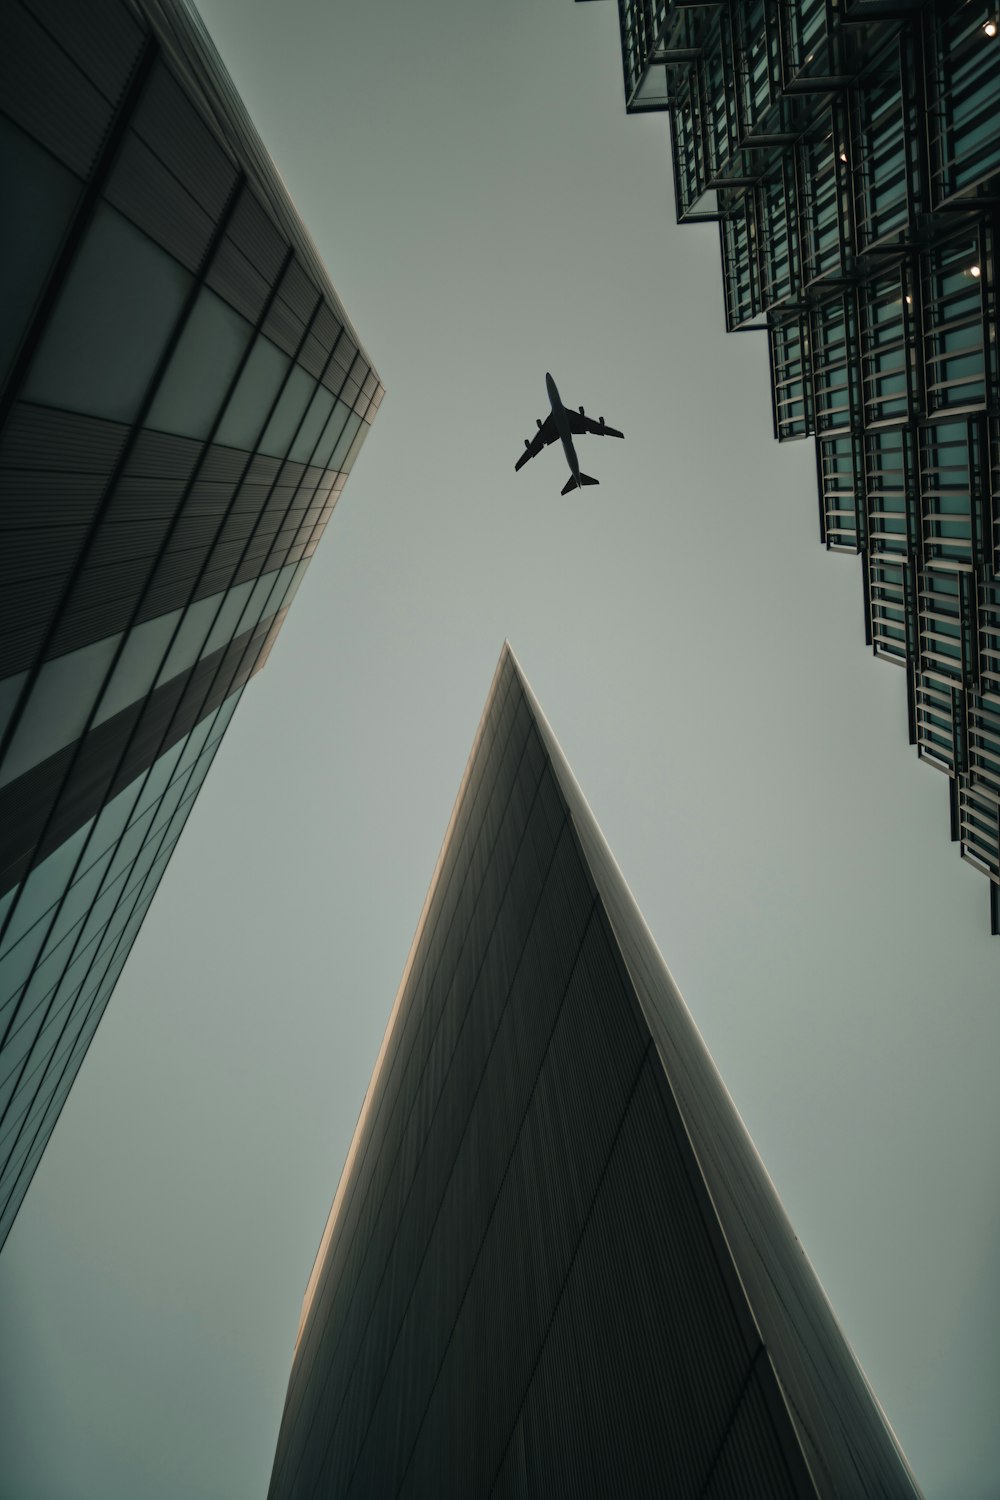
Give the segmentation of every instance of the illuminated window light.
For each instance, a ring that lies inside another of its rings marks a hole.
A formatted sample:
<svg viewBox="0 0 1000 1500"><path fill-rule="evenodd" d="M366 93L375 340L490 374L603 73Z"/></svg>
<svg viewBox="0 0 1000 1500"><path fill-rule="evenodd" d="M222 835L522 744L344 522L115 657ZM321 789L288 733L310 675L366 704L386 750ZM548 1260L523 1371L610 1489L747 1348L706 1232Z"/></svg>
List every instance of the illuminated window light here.
<svg viewBox="0 0 1000 1500"><path fill-rule="evenodd" d="M981 267L977 264L972 264L969 269L969 273L972 277L977 279L981 277Z"/></svg>
<svg viewBox="0 0 1000 1500"><path fill-rule="evenodd" d="M987 20L984 24L982 29L987 36L991 38L997 36L998 27L998 23L994 20Z"/></svg>
<svg viewBox="0 0 1000 1500"><path fill-rule="evenodd" d="M906 294L905 299L906 305L912 305L912 295Z"/></svg>
<svg viewBox="0 0 1000 1500"><path fill-rule="evenodd" d="M846 150L842 149L839 154L840 160L845 163L848 161L848 156Z"/></svg>

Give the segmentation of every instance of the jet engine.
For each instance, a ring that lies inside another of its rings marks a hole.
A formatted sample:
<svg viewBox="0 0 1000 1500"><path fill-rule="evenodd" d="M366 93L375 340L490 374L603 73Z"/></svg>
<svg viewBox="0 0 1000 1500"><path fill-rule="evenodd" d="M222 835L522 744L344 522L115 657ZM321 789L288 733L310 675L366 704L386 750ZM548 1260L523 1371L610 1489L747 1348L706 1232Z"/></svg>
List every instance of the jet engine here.
<svg viewBox="0 0 1000 1500"><path fill-rule="evenodd" d="M529 439L524 439L524 446L526 449L530 449L531 444Z"/></svg>
<svg viewBox="0 0 1000 1500"><path fill-rule="evenodd" d="M602 415L599 418L599 427L603 430L605 426L605 419Z"/></svg>
<svg viewBox="0 0 1000 1500"><path fill-rule="evenodd" d="M543 425L541 419L536 419L536 427L540 430Z"/></svg>
<svg viewBox="0 0 1000 1500"><path fill-rule="evenodd" d="M579 412L581 416L585 416L585 410L582 404L579 408Z"/></svg>

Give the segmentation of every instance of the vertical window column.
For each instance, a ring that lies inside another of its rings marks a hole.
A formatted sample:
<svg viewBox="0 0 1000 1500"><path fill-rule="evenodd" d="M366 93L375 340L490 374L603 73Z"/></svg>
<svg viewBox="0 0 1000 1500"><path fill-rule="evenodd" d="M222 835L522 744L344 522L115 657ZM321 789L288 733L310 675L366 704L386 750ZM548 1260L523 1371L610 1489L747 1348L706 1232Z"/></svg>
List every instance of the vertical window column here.
<svg viewBox="0 0 1000 1500"><path fill-rule="evenodd" d="M876 656L902 666L915 657L916 617L916 594L915 571L911 562L868 553L868 589L869 621L873 650Z"/></svg>
<svg viewBox="0 0 1000 1500"><path fill-rule="evenodd" d="M918 114L913 86L914 71L913 44L910 34L904 31L866 73L852 94L851 144L858 250L863 252L877 246L906 240L914 229L919 211L923 207L917 158Z"/></svg>
<svg viewBox="0 0 1000 1500"><path fill-rule="evenodd" d="M867 504L867 545L875 552L910 558L918 562L920 555L920 532L916 454L916 429L912 426L882 427L864 433L865 485Z"/></svg>
<svg viewBox="0 0 1000 1500"><path fill-rule="evenodd" d="M857 553L865 546L866 506L863 463L860 437L853 433L817 435L817 456L824 539L829 550Z"/></svg>
<svg viewBox="0 0 1000 1500"><path fill-rule="evenodd" d="M917 365L916 330L912 275L904 262L888 274L863 283L859 291L860 354L862 375L863 416L866 429L883 423L907 421L917 413L919 387Z"/></svg>
<svg viewBox="0 0 1000 1500"><path fill-rule="evenodd" d="M914 673L913 688L918 756L927 763L951 776L956 776L966 769L965 694L957 687L942 682L932 674L918 671Z"/></svg>
<svg viewBox="0 0 1000 1500"><path fill-rule="evenodd" d="M806 286L825 279L842 279L852 267L854 242L852 188L846 115L840 104L826 111L816 129L803 138L798 148L799 189L804 275Z"/></svg>
<svg viewBox="0 0 1000 1500"><path fill-rule="evenodd" d="M981 566L986 557L989 533L985 492L986 472L986 447L983 418L971 415L923 424L919 430L919 448L922 543L924 559L961 566Z"/></svg>
<svg viewBox="0 0 1000 1500"><path fill-rule="evenodd" d="M804 317L796 316L781 322L772 322L768 329L770 352L773 402L774 434L779 442L804 437L812 432L808 323Z"/></svg>
<svg viewBox="0 0 1000 1500"><path fill-rule="evenodd" d="M760 274L753 194L748 192L729 200L724 206L724 215L720 223L723 270L725 288L727 330L734 331L749 324L761 314Z"/></svg>
<svg viewBox="0 0 1000 1500"><path fill-rule="evenodd" d="M948 410L981 410L997 401L996 297L992 230L985 220L979 226L925 252L920 259L923 324L923 355L925 388L928 414Z"/></svg>
<svg viewBox="0 0 1000 1500"><path fill-rule="evenodd" d="M757 187L757 220L760 226L760 258L762 274L762 303L769 313L784 302L798 297L801 291L802 275L796 176L793 161L784 154Z"/></svg>
<svg viewBox="0 0 1000 1500"><path fill-rule="evenodd" d="M973 692L968 693L969 778L972 784L981 787L1000 799L1000 698L996 693L994 676L994 689L989 697Z"/></svg>
<svg viewBox="0 0 1000 1500"><path fill-rule="evenodd" d="M928 111L933 207L947 204L956 197L992 188L1000 171L1000 136L995 125L1000 105L1000 36L996 31L997 14L994 0L966 0L964 4L933 8L927 22L930 31L928 91Z"/></svg>

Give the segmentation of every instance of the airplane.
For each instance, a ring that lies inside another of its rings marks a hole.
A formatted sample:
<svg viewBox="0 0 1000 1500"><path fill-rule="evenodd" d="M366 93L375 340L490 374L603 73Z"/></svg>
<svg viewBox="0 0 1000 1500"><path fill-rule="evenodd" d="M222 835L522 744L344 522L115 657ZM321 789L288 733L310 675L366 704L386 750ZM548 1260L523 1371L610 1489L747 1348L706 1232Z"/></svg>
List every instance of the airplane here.
<svg viewBox="0 0 1000 1500"><path fill-rule="evenodd" d="M596 435L623 438L623 433L605 424L603 416L596 421L587 416L582 405L578 410L567 409L563 404L551 374L546 373L545 379L551 410L545 420L536 420L537 431L533 439L525 439L525 450L515 464L515 472L548 445L560 438L572 475L561 491L563 495L582 486L598 485L599 481L581 472L572 439L573 435L591 433Z"/></svg>

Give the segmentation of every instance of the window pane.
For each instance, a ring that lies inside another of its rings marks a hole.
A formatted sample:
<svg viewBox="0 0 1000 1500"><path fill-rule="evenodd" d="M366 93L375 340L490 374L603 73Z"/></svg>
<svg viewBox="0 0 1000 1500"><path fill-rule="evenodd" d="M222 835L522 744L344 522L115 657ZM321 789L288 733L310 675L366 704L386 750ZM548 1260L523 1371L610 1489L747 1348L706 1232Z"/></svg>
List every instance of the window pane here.
<svg viewBox="0 0 1000 1500"><path fill-rule="evenodd" d="M43 957L54 951L84 916L98 891L112 857L110 848L73 882L46 943Z"/></svg>
<svg viewBox="0 0 1000 1500"><path fill-rule="evenodd" d="M2 737L14 712L21 689L28 674L24 671L0 681L0 737Z"/></svg>
<svg viewBox="0 0 1000 1500"><path fill-rule="evenodd" d="M291 360L263 335L259 335L241 374L215 437L217 443L250 451L256 450L264 421Z"/></svg>
<svg viewBox="0 0 1000 1500"><path fill-rule="evenodd" d="M130 631L94 719L94 727L135 702L149 691L180 615L182 611L178 609L139 624Z"/></svg>
<svg viewBox="0 0 1000 1500"><path fill-rule="evenodd" d="M352 469L358 454L370 430L370 425L359 419L357 430L349 450L338 466L343 473L349 473Z"/></svg>
<svg viewBox="0 0 1000 1500"><path fill-rule="evenodd" d="M199 438L207 437L252 334L251 325L210 290L200 291L159 387L145 425L168 432Z"/></svg>
<svg viewBox="0 0 1000 1500"><path fill-rule="evenodd" d="M0 953L6 953L18 940L61 897L94 821L90 820L32 870L24 883L19 901L0 948Z"/></svg>
<svg viewBox="0 0 1000 1500"><path fill-rule="evenodd" d="M359 415L352 411L328 461L327 467L334 470L339 470L344 467L347 456L362 420Z"/></svg>
<svg viewBox="0 0 1000 1500"><path fill-rule="evenodd" d="M240 619L237 634L241 634L259 621L266 612L270 612L272 607L270 603L278 576L278 572L270 572L258 578L248 603Z"/></svg>
<svg viewBox="0 0 1000 1500"><path fill-rule="evenodd" d="M43 149L0 114L0 200L3 204L4 225L0 245L0 373L6 368L15 351L55 255L82 184Z"/></svg>
<svg viewBox="0 0 1000 1500"><path fill-rule="evenodd" d="M301 419L307 403L315 387L315 380L296 364L292 369L290 376L259 445L261 450L268 455L282 457L286 454L293 435Z"/></svg>
<svg viewBox="0 0 1000 1500"><path fill-rule="evenodd" d="M128 422L134 417L177 319L192 280L188 272L113 209L100 204L67 278L26 380L25 396L30 401Z"/></svg>
<svg viewBox="0 0 1000 1500"><path fill-rule="evenodd" d="M0 769L0 785L5 785L80 736L121 637L115 635L44 663L26 704Z"/></svg>
<svg viewBox="0 0 1000 1500"><path fill-rule="evenodd" d="M181 625L159 674L158 684L162 684L192 666L202 653L207 635L220 601L217 593L187 606Z"/></svg>
<svg viewBox="0 0 1000 1500"><path fill-rule="evenodd" d="M186 742L185 738L156 758L144 780L141 775L133 785L138 794L136 798L134 810L129 813L129 822L139 817L162 796L164 790L175 776L179 774L178 769Z"/></svg>
<svg viewBox="0 0 1000 1500"><path fill-rule="evenodd" d="M19 887L15 885L4 894L0 899L0 925L5 920Z"/></svg>
<svg viewBox="0 0 1000 1500"><path fill-rule="evenodd" d="M217 711L211 722L211 739L214 744L225 732L240 697L240 692L237 691L229 695Z"/></svg>
<svg viewBox="0 0 1000 1500"><path fill-rule="evenodd" d="M344 429L345 424L351 413L349 407L338 399L334 405L313 460L314 464L321 468L328 468L330 456Z"/></svg>
<svg viewBox="0 0 1000 1500"><path fill-rule="evenodd" d="M236 626L254 584L252 578L232 588L227 592L221 609L212 626L211 631L205 645L203 654L208 655L231 640L236 632Z"/></svg>
<svg viewBox="0 0 1000 1500"><path fill-rule="evenodd" d="M324 426L334 405L335 397L321 384L316 387L314 397L289 455L292 460L305 463L309 461Z"/></svg>

